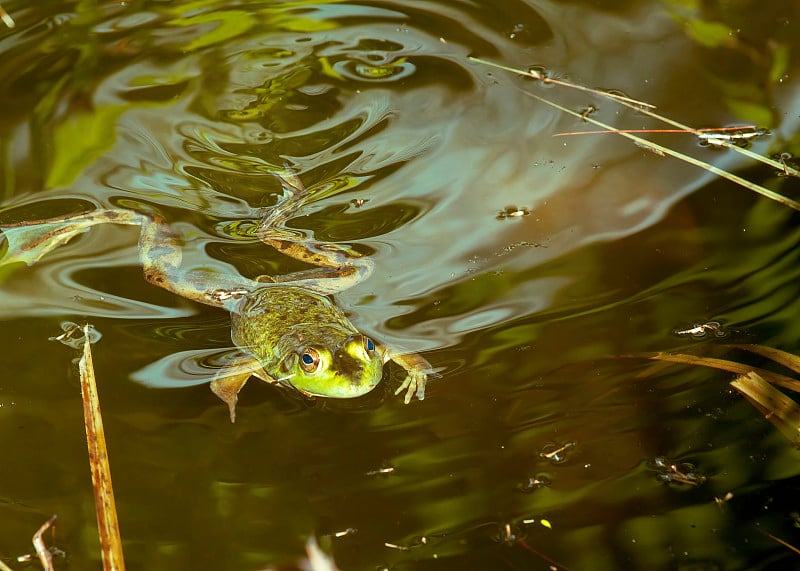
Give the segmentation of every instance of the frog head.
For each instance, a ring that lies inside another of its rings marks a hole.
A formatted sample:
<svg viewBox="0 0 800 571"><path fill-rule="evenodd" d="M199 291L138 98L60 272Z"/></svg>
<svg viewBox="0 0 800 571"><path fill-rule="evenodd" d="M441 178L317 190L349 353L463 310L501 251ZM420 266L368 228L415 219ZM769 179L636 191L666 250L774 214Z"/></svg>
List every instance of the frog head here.
<svg viewBox="0 0 800 571"><path fill-rule="evenodd" d="M384 360L383 349L367 336L335 326L328 326L311 329L293 330L283 335L278 344L282 358L280 365L281 381L308 395L338 398L354 398L370 392L381 380Z"/></svg>

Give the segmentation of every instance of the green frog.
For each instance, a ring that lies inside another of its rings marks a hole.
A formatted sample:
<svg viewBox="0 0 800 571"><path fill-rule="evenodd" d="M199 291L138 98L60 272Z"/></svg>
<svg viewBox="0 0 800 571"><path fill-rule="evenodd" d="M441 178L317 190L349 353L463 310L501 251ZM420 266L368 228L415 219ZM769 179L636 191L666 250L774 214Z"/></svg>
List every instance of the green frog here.
<svg viewBox="0 0 800 571"><path fill-rule="evenodd" d="M252 375L268 383L292 387L304 395L337 398L359 397L373 390L381 380L384 364L390 360L404 368L407 375L395 394L405 392L404 401L407 405L415 394L420 401L424 399L426 379L432 368L427 360L418 354L397 351L359 332L330 297L366 279L374 269L372 261L347 247L313 241L300 233L283 227L283 223L310 199L296 178L283 180L284 197L258 224L255 233L262 242L293 258L312 264L315 268L282 276L251 279L238 275L226 275L206 269L181 268L182 254L178 237L160 215L116 208L97 210L80 214L0 226L6 237L8 249L0 264L23 262L30 265L55 248L95 225L107 223L140 226L139 255L145 280L187 299L228 310L231 315L231 338L238 352L230 364L219 370L210 384L212 391L227 404L231 422L235 422L238 394Z"/></svg>

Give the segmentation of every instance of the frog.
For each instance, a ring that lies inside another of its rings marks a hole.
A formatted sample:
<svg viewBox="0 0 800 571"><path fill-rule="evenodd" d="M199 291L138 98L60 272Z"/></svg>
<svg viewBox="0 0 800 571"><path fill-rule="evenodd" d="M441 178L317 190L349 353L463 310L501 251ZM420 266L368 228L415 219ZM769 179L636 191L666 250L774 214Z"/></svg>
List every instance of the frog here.
<svg viewBox="0 0 800 571"><path fill-rule="evenodd" d="M31 266L49 252L100 223L139 226L138 256L145 281L189 300L229 311L231 319L231 339L236 349L232 359L217 371L210 383L211 391L227 405L230 421L235 423L239 394L249 379L254 377L267 383L292 389L307 397L356 398L372 391L382 379L385 366L390 360L405 370L406 376L395 392L408 405L415 397L423 401L428 375L433 372L430 363L419 353L401 351L361 333L331 296L366 280L374 270L373 261L348 246L317 241L301 232L284 227L284 223L310 201L297 176L282 176L281 180L284 191L278 203L259 219L254 232L260 241L287 256L310 264L313 268L283 275L248 278L232 272L228 274L203 268L183 268L181 239L159 213L121 208L98 208L91 211L40 220L28 220L0 226L7 242L7 249L0 265L22 262Z"/></svg>

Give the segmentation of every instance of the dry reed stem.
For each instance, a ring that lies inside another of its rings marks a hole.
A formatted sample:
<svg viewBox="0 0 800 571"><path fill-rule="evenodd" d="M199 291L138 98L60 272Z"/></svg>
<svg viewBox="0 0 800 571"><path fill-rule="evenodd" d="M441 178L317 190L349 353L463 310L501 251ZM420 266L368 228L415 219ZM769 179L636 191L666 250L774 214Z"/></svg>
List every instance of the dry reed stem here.
<svg viewBox="0 0 800 571"><path fill-rule="evenodd" d="M786 437L795 448L800 448L800 406L773 385L777 385L796 392L800 392L800 381L784 375L732 361L689 354L644 353L633 355L620 355L620 357L636 357L665 362L704 366L734 373L738 375L730 384L752 404L770 422ZM737 349L746 350L770 359L796 372L800 371L800 358L780 350L758 345L741 344L728 346Z"/></svg>
<svg viewBox="0 0 800 571"><path fill-rule="evenodd" d="M99 534L104 571L124 571L125 568L109 465L106 444L95 379L91 350L90 326L85 324L83 353L79 365L86 434Z"/></svg>
<svg viewBox="0 0 800 571"><path fill-rule="evenodd" d="M691 365L708 367L741 375L746 375L750 373L756 373L767 379L773 384L779 385L796 392L800 392L800 381L790 377L733 361L690 354L670 353L640 353L642 354L622 355L622 357L634 357Z"/></svg>
<svg viewBox="0 0 800 571"><path fill-rule="evenodd" d="M800 447L800 406L783 393L774 387L766 380L754 372L749 373L738 377L730 384L737 390L777 428L791 443L795 447Z"/></svg>
<svg viewBox="0 0 800 571"><path fill-rule="evenodd" d="M737 349L745 350L767 358L779 364L796 373L800 373L800 357L781 350L765 346L753 344L733 344L727 346Z"/></svg>

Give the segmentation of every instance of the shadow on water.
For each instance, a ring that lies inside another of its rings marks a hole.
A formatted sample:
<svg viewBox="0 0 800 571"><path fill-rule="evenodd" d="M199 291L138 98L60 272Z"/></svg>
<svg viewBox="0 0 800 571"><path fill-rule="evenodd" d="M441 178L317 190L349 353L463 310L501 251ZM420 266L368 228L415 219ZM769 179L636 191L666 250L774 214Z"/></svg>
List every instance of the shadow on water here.
<svg viewBox="0 0 800 571"><path fill-rule="evenodd" d="M242 392L236 425L205 385L231 345L228 316L147 285L138 266L135 230L100 226L29 268L17 267L0 275L4 379L0 386L0 436L6 469L0 475L0 548L2 557L26 551L32 532L52 513L59 514L58 544L75 570L95 567L99 559L76 379L68 350L49 341L63 320L90 321L104 335L94 352L129 569L258 569L300 557L308 534L334 535L332 551L341 569L786 569L799 559L767 533L798 545L797 451L716 372L675 366L641 377L651 364L609 356L734 342L763 343L797 353L798 234L796 213L702 172L607 135L552 137L554 133L586 130L586 124L527 98L527 89L577 110L597 105L596 117L622 128L655 128L650 118L592 96L530 82L468 61L470 54L517 67L544 66L550 73L654 103L662 114L698 127L753 123L773 131L752 148L761 154L798 151L798 10L794 3L629 1L375 2L104 2L47 0L31 3L2 1L18 25L0 31L0 222L36 219L105 206L157 210L186 241L186 262L250 276L288 273L304 267L253 240L246 228L282 194L275 172L291 167L318 196L287 224L370 254L378 269L369 280L335 297L360 329L379 340L422 353L440 370L424 401L405 406L391 394L403 372L392 367L376 391L353 401L310 400L254 382ZM797 197L797 183L726 152L699 148L689 137L663 134L658 141ZM712 320L723 324L727 337L679 338L672 331ZM669 464L703 478L694 486L669 478Z"/></svg>

